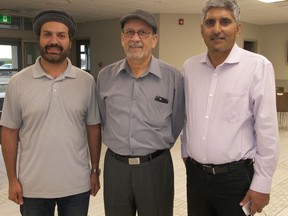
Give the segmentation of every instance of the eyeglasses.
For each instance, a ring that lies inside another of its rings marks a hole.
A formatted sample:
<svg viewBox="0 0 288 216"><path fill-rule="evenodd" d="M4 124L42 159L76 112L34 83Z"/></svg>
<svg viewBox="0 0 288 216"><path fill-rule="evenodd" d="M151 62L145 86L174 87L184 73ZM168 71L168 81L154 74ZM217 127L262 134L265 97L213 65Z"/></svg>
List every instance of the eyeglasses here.
<svg viewBox="0 0 288 216"><path fill-rule="evenodd" d="M139 37L139 38L143 39L148 37L151 33L149 32L147 32L143 30L137 31L137 32L133 30L125 30L127 31L123 31L123 35L127 38L133 38L136 33Z"/></svg>

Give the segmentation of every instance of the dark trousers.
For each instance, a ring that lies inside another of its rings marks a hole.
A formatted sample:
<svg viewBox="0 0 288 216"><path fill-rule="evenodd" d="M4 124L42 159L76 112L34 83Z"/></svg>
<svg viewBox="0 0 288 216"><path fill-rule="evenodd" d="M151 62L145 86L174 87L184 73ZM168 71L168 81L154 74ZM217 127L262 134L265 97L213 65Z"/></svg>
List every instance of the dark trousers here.
<svg viewBox="0 0 288 216"><path fill-rule="evenodd" d="M245 216L244 212L239 204L242 200L249 189L252 179L254 172L253 164L246 167L241 168L228 173L214 175L212 174L208 174L202 169L196 165L188 158L186 162L187 184L187 196L188 216Z"/></svg>
<svg viewBox="0 0 288 216"><path fill-rule="evenodd" d="M159 156L148 162L138 165L130 165L113 157L111 152L107 150L104 163L104 193L105 215L108 216L135 216L137 210L138 216L173 216L174 185L174 171L170 151L166 151Z"/></svg>
<svg viewBox="0 0 288 216"><path fill-rule="evenodd" d="M58 215L59 216L87 216L88 212L89 203L90 195L90 191L87 192L75 195L59 198L28 198L24 197L24 201L23 205L20 206L20 211L22 216L54 216L55 207L57 203Z"/></svg>

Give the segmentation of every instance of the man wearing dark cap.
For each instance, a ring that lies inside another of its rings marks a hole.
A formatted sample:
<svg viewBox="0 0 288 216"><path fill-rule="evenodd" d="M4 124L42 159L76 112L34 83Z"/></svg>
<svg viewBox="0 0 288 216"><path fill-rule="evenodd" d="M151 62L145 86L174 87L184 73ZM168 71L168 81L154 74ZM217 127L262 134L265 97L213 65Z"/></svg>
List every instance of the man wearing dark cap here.
<svg viewBox="0 0 288 216"><path fill-rule="evenodd" d="M103 129L103 142L108 148L105 158L104 167L104 199L106 216L135 216L137 211L138 216L173 216L174 180L173 166L170 151L176 140L182 128L184 119L184 100L183 81L181 75L177 69L155 58L152 54L152 50L158 42L157 27L155 19L150 13L141 10L137 10L121 18L120 22L121 28L121 42L127 57L102 69L99 73L97 81L99 104Z"/></svg>
<svg viewBox="0 0 288 216"><path fill-rule="evenodd" d="M95 196L100 187L99 180L100 171L98 167L101 146L100 125L100 117L96 99L96 87L94 79L91 75L73 66L67 57L76 28L76 23L70 15L62 11L54 10L45 10L36 15L33 20L33 28L38 37L39 47L41 55L34 64L24 69L11 78L5 98L2 116L0 123L3 127L2 132L2 149L9 182L9 199L20 205L20 211L23 216L54 216L55 206L57 204L58 215L67 216L87 216L90 194ZM89 164L88 146L92 163Z"/></svg>

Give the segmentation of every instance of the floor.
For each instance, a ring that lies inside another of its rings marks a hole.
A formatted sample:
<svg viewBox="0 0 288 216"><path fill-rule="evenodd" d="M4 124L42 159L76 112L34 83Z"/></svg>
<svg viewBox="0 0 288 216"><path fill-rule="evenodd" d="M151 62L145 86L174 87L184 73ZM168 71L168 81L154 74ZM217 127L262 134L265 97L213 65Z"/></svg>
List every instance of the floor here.
<svg viewBox="0 0 288 216"><path fill-rule="evenodd" d="M281 151L279 161L272 185L270 204L264 209L266 211L256 215L258 216L288 216L288 130L280 129L280 139ZM174 216L187 216L186 203L186 179L185 168L181 158L180 157L180 145L178 141L172 150L172 155L174 163L175 177L175 191L174 212ZM19 207L15 204L7 199L8 195L7 186L8 185L7 180L6 173L3 162L2 151L0 157L0 216L20 216ZM90 204L89 212L89 216L104 216L103 197L102 189L101 188L96 197L91 197ZM105 147L103 147L101 157L102 159L100 164L101 168L103 166L103 162Z"/></svg>

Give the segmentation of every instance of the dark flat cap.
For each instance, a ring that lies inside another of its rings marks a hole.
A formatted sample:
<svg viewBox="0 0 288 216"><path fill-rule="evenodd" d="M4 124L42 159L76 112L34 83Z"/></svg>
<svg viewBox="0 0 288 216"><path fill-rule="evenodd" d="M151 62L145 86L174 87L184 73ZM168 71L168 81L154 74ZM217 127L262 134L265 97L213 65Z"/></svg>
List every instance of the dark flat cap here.
<svg viewBox="0 0 288 216"><path fill-rule="evenodd" d="M122 29L123 29L125 22L132 19L137 19L141 20L145 22L153 29L153 33L156 34L158 28L155 19L155 17L151 14L145 11L141 10L136 10L124 16L120 19L120 24Z"/></svg>
<svg viewBox="0 0 288 216"><path fill-rule="evenodd" d="M63 11L57 10L43 10L40 12L34 17L32 22L34 31L38 35L40 35L40 30L43 24L47 23L48 22L60 22L67 26L69 30L70 37L72 37L75 35L76 27L77 26L72 16L67 13Z"/></svg>

